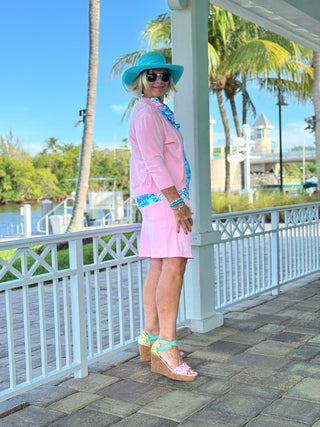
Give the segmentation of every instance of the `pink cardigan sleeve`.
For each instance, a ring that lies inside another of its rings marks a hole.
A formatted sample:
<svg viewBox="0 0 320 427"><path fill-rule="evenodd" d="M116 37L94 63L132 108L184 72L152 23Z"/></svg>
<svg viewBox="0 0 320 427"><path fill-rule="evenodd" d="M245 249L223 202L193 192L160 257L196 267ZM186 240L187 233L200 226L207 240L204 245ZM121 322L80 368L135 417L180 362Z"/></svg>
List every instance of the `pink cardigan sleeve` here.
<svg viewBox="0 0 320 427"><path fill-rule="evenodd" d="M161 120L157 116L158 112L147 107L137 112L134 118L134 127L136 136L136 140L142 157L146 166L146 168L152 177L159 190L174 186L174 181L169 171L165 162L164 152L165 130Z"/></svg>

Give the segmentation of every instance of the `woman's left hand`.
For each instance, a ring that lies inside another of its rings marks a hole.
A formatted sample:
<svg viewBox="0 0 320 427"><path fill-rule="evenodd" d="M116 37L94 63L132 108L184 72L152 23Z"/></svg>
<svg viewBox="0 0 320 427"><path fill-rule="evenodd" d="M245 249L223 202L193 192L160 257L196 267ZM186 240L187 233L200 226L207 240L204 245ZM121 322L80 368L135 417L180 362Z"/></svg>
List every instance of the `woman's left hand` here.
<svg viewBox="0 0 320 427"><path fill-rule="evenodd" d="M185 233L186 234L191 231L191 230L193 223L192 217L192 213L190 209L186 204L179 209L173 209L177 227L177 233L181 232L180 231L180 227L183 227L182 228Z"/></svg>

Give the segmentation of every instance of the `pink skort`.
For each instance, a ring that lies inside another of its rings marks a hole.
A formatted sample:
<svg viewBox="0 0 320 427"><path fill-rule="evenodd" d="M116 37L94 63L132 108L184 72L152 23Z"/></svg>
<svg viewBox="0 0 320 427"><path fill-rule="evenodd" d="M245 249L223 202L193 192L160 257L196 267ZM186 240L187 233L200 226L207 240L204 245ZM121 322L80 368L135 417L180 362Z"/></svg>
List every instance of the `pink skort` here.
<svg viewBox="0 0 320 427"><path fill-rule="evenodd" d="M160 258L175 257L192 258L191 243L191 233L186 234L181 227L179 233L176 232L176 223L174 214L167 200L163 200L158 202L152 203L142 208L141 211L143 218L140 241L140 246L139 255L143 257Z"/></svg>

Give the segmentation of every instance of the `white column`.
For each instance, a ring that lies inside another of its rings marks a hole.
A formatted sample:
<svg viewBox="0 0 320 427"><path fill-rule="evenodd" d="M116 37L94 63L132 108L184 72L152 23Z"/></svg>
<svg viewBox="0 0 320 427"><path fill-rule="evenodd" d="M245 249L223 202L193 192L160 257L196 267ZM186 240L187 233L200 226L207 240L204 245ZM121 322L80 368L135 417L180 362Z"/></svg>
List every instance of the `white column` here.
<svg viewBox="0 0 320 427"><path fill-rule="evenodd" d="M191 207L194 214L194 225L192 235L193 255L195 259L189 260L185 278L186 308L186 317L190 320L190 329L197 332L205 332L219 326L223 323L223 315L215 313L214 256L213 243L219 239L219 234L213 231L211 216L210 154L209 133L209 100L208 77L208 32L207 28L208 20L209 0L167 0L172 13L173 63L180 64L186 68L177 88L178 92L175 96L175 111L177 122L181 123L181 128L184 138L186 154L190 164L192 173L191 186Z"/></svg>

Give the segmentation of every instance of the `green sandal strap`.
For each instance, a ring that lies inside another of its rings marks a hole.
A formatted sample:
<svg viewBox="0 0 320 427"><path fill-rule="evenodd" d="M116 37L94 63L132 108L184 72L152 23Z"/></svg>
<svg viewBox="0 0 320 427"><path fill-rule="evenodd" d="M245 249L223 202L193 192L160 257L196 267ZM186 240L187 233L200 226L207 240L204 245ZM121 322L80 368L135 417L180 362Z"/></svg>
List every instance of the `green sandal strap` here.
<svg viewBox="0 0 320 427"><path fill-rule="evenodd" d="M148 333L146 333L148 337L148 339L146 339L146 341L147 343L151 341L155 340L159 338L159 335L156 336Z"/></svg>
<svg viewBox="0 0 320 427"><path fill-rule="evenodd" d="M160 345L161 344L165 344L164 346L160 347L157 348L157 352L160 352L168 348L169 347L174 346L178 346L177 341L175 340L171 342L163 340L159 340Z"/></svg>

